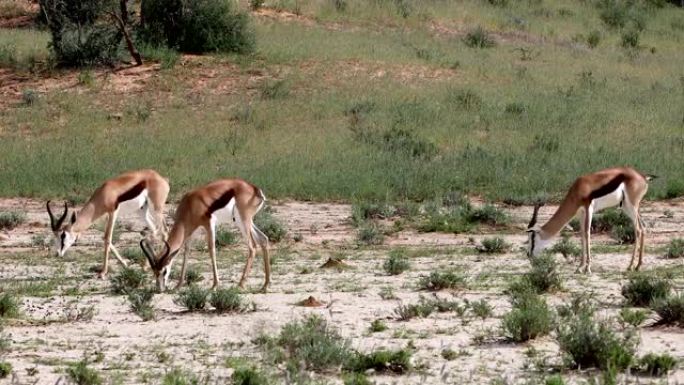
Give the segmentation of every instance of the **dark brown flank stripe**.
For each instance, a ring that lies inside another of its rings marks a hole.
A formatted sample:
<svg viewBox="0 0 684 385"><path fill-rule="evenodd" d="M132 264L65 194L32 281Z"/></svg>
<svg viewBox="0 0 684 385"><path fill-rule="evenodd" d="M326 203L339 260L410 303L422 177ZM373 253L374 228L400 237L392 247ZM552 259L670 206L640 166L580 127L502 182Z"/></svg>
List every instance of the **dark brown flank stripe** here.
<svg viewBox="0 0 684 385"><path fill-rule="evenodd" d="M146 183L147 182L143 181L134 186L130 189L124 193L120 195L117 199L116 206L118 207L119 204L125 201L131 200L132 199L138 196L146 187Z"/></svg>
<svg viewBox="0 0 684 385"><path fill-rule="evenodd" d="M224 193L216 200L210 205L205 216L210 217L214 212L223 208L234 198L234 190L230 189Z"/></svg>
<svg viewBox="0 0 684 385"><path fill-rule="evenodd" d="M624 174L619 174L619 175L610 180L610 181L601 187L593 191L589 195L589 199L592 200L602 197L611 193L617 189L621 183L623 183L626 178Z"/></svg>

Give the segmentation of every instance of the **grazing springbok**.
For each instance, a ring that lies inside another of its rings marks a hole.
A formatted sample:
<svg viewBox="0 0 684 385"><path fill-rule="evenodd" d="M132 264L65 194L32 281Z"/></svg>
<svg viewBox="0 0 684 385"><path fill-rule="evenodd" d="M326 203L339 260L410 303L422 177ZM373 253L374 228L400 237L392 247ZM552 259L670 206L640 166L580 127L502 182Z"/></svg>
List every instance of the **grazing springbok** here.
<svg viewBox="0 0 684 385"><path fill-rule="evenodd" d="M158 290L165 291L174 258L181 248L184 247L182 267L177 287L181 287L185 278L187 255L189 251L189 239L197 228L202 227L206 230L206 237L213 270L213 288L218 288L219 282L216 259L216 229L218 224L235 221L246 242L248 249L248 258L238 286L243 288L256 254L257 243L263 251L265 281L261 290L265 292L270 282L270 265L267 236L254 225L253 219L262 207L266 199L262 191L250 183L240 179L224 179L215 181L189 192L183 196L176 210L174 223L162 253L156 256L145 240L140 241L141 248L147 257L156 279Z"/></svg>
<svg viewBox="0 0 684 385"><path fill-rule="evenodd" d="M99 275L104 279L108 270L109 254L111 250L120 263L127 266L112 243L112 235L118 213L126 214L139 213L155 236L167 237L163 217L163 211L169 191L169 182L154 170L138 170L125 173L104 182L94 193L78 213L72 213L69 224L63 225L69 211L65 202L63 214L57 219L53 215L49 200L46 204L52 230L55 236L55 247L58 255L63 256L69 247L73 245L78 238L81 232L90 227L92 223L105 214L109 214L104 235L104 260L102 269Z"/></svg>
<svg viewBox="0 0 684 385"><path fill-rule="evenodd" d="M634 249L628 270L633 268L637 270L641 267L644 247L644 226L639 213L639 205L648 188L648 182L656 176L644 175L629 167L620 167L603 170L577 178L570 188L560 206L549 220L541 226L537 226L537 217L540 205L534 207L533 215L527 230L529 234L528 247L528 256L535 256L539 254L572 218L581 213L580 223L582 240L582 252L581 263L577 270L579 273L583 268L585 273L591 273L590 235L592 214L608 207L620 206L633 222L635 234L635 242ZM638 264L633 265L638 253Z"/></svg>

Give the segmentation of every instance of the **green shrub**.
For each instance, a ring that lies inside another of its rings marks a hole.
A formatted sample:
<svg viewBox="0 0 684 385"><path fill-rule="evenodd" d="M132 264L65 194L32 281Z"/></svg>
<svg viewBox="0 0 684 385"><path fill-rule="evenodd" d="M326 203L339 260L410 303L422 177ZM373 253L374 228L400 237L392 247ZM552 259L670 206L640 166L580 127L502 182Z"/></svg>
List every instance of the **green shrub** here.
<svg viewBox="0 0 684 385"><path fill-rule="evenodd" d="M583 305L575 308L575 312L563 317L557 329L557 338L560 349L575 366L583 368L597 367L604 370L608 369L621 371L631 367L635 360L635 354L637 342L633 333L629 332L621 335L612 330L609 320L595 318L593 307Z"/></svg>
<svg viewBox="0 0 684 385"><path fill-rule="evenodd" d="M554 253L560 253L566 259L575 259L581 255L581 250L579 246L574 242L566 235L563 235L560 240L552 246L549 250L549 252Z"/></svg>
<svg viewBox="0 0 684 385"><path fill-rule="evenodd" d="M636 328L642 324L647 318L647 313L642 310L633 310L626 308L622 308L619 314L620 320L623 324L631 326Z"/></svg>
<svg viewBox="0 0 684 385"><path fill-rule="evenodd" d="M144 321L154 320L155 316L155 311L152 302L155 291L148 289L135 289L127 291L127 296L131 310Z"/></svg>
<svg viewBox="0 0 684 385"><path fill-rule="evenodd" d="M655 300L667 297L671 290L672 284L670 280L650 273L638 273L630 275L628 282L623 286L621 291L626 303L632 306L643 307L647 307Z"/></svg>
<svg viewBox="0 0 684 385"><path fill-rule="evenodd" d="M110 277L110 281L113 293L118 294L125 294L133 290L142 288L145 284L147 280L147 274L139 269L131 267L124 267L119 271Z"/></svg>
<svg viewBox="0 0 684 385"><path fill-rule="evenodd" d="M472 229L472 225L466 219L463 212L463 208L459 207L454 208L449 208L444 211L433 210L426 214L426 220L417 226L418 230L422 232L433 232L458 233L468 232Z"/></svg>
<svg viewBox="0 0 684 385"><path fill-rule="evenodd" d="M237 385L268 385L270 382L267 376L260 371L256 368L252 367L237 367L233 373L231 378L232 384Z"/></svg>
<svg viewBox="0 0 684 385"><path fill-rule="evenodd" d="M459 353L449 348L445 349L443 349L440 354L445 360L450 361L451 361L457 358L459 354Z"/></svg>
<svg viewBox="0 0 684 385"><path fill-rule="evenodd" d="M377 319L372 321L369 329L372 333L380 332L384 331L388 329L387 325L380 319Z"/></svg>
<svg viewBox="0 0 684 385"><path fill-rule="evenodd" d="M462 289L466 287L466 276L459 272L452 270L451 271L439 272L440 271L432 272L428 277L421 277L419 283L419 287L424 290L437 291L444 289Z"/></svg>
<svg viewBox="0 0 684 385"><path fill-rule="evenodd" d="M684 294L680 294L670 295L654 299L650 307L658 314L659 318L658 324L675 325L684 326Z"/></svg>
<svg viewBox="0 0 684 385"><path fill-rule="evenodd" d="M236 244L238 241L238 234L234 231L223 226L220 226L216 232L216 245L219 250L228 246Z"/></svg>
<svg viewBox="0 0 684 385"><path fill-rule="evenodd" d="M369 220L374 219L385 219L394 215L395 211L393 207L387 203L362 201L355 201L352 205L352 223L355 227L365 223Z"/></svg>
<svg viewBox="0 0 684 385"><path fill-rule="evenodd" d="M123 258L135 264L142 265L147 265L148 263L141 249L138 247L136 248L130 247L122 250L121 255Z"/></svg>
<svg viewBox="0 0 684 385"><path fill-rule="evenodd" d="M552 255L545 253L538 256L530 258L531 270L524 275L532 287L536 288L538 293L543 293L562 289L562 279L558 270L558 267Z"/></svg>
<svg viewBox="0 0 684 385"><path fill-rule="evenodd" d="M0 294L0 318L13 318L19 316L19 305L17 299L9 293Z"/></svg>
<svg viewBox="0 0 684 385"><path fill-rule="evenodd" d="M667 251L665 256L669 259L682 258L684 257L684 239L680 238L676 238L671 240L668 246Z"/></svg>
<svg viewBox="0 0 684 385"><path fill-rule="evenodd" d="M598 30L593 30L588 34L586 40L587 44L591 49L595 48L599 45L601 38L601 34Z"/></svg>
<svg viewBox="0 0 684 385"><path fill-rule="evenodd" d="M239 289L235 288L231 288L227 289L218 289L211 293L209 300L209 302L219 313L236 312L242 311L244 306L243 300Z"/></svg>
<svg viewBox="0 0 684 385"><path fill-rule="evenodd" d="M180 54L175 49L163 46L156 46L149 44L140 44L139 51L143 58L154 61L159 62L162 70L173 69L180 59Z"/></svg>
<svg viewBox="0 0 684 385"><path fill-rule="evenodd" d="M491 37L487 31L480 26L474 29L467 32L464 38L464 42L468 47L475 48L490 48L496 46L495 40Z"/></svg>
<svg viewBox="0 0 684 385"><path fill-rule="evenodd" d="M482 97L474 91L470 89L450 89L447 93L447 102L455 105L465 110L478 110L482 107L483 103Z"/></svg>
<svg viewBox="0 0 684 385"><path fill-rule="evenodd" d="M398 275L410 269L411 266L408 258L406 255L405 249L394 249L390 251L388 259L383 263L383 268L388 275Z"/></svg>
<svg viewBox="0 0 684 385"><path fill-rule="evenodd" d="M290 82L285 79L277 79L273 80L268 80L262 83L259 88L261 98L265 100L274 99L282 99L287 97L290 93Z"/></svg>
<svg viewBox="0 0 684 385"><path fill-rule="evenodd" d="M268 237L269 241L274 242L279 242L284 239L287 233L287 230L284 224L272 214L268 208L260 211L255 217L254 224Z"/></svg>
<svg viewBox="0 0 684 385"><path fill-rule="evenodd" d="M11 374L12 370L12 366L9 362L0 361L0 378L6 378Z"/></svg>
<svg viewBox="0 0 684 385"><path fill-rule="evenodd" d="M502 237L495 237L493 238L484 238L481 242L481 247L477 248L480 252L490 254L497 254L504 253L510 250L511 245L505 241Z"/></svg>
<svg viewBox="0 0 684 385"><path fill-rule="evenodd" d="M343 385L371 385L373 384L367 377L364 373L359 373L354 372L343 375Z"/></svg>
<svg viewBox="0 0 684 385"><path fill-rule="evenodd" d="M677 359L666 353L660 355L652 353L648 353L639 360L639 370L651 376L663 376L677 367Z"/></svg>
<svg viewBox="0 0 684 385"><path fill-rule="evenodd" d="M141 27L140 34L142 40L153 46L164 46L178 49L182 52L225 52L246 53L253 52L255 45L255 36L248 14L236 10L232 0L161 0L143 2L141 9L145 24Z"/></svg>
<svg viewBox="0 0 684 385"><path fill-rule="evenodd" d="M478 208L473 208L466 211L466 220L470 223L486 224L492 226L498 226L507 225L510 221L509 216L502 210L490 204L486 204Z"/></svg>
<svg viewBox="0 0 684 385"><path fill-rule="evenodd" d="M544 384L545 385L565 385L565 383L563 379L560 375L555 375L545 379Z"/></svg>
<svg viewBox="0 0 684 385"><path fill-rule="evenodd" d="M345 366L345 370L353 372L363 373L371 369L378 373L389 372L397 374L403 374L409 372L412 366L410 361L412 354L408 349L402 349L397 351L383 350L374 351L369 354L365 354L357 352L354 354Z"/></svg>
<svg viewBox="0 0 684 385"><path fill-rule="evenodd" d="M265 1L263 0L250 0L249 2L251 10L259 10L263 5Z"/></svg>
<svg viewBox="0 0 684 385"><path fill-rule="evenodd" d="M485 299L481 299L478 301L470 302L469 305L471 312L477 317L483 320L493 315L493 308Z"/></svg>
<svg viewBox="0 0 684 385"><path fill-rule="evenodd" d="M283 326L279 335L275 341L276 345L282 348L286 357L292 361L302 365L307 369L319 372L338 367L347 362L351 356L348 341L340 336L338 332L330 327L324 319L316 315L309 315L301 321L294 321Z"/></svg>
<svg viewBox="0 0 684 385"><path fill-rule="evenodd" d="M7 212L0 212L0 230L11 230L18 226L22 224L26 221L26 213L17 211L11 211Z"/></svg>
<svg viewBox="0 0 684 385"><path fill-rule="evenodd" d="M162 379L162 385L195 385L200 383L198 378L193 374L189 372L186 372L178 368L175 368L165 373Z"/></svg>
<svg viewBox="0 0 684 385"><path fill-rule="evenodd" d="M205 289L193 285L186 288L180 292L174 300L177 305L185 307L189 311L195 311L202 310L205 308L208 296L209 296L209 291Z"/></svg>
<svg viewBox="0 0 684 385"><path fill-rule="evenodd" d="M427 317L431 314L436 310L434 303L426 299L421 295L418 303L405 305L399 305L394 311L398 319L402 321L407 321L411 319L416 317L423 318Z"/></svg>
<svg viewBox="0 0 684 385"><path fill-rule="evenodd" d="M69 378L73 382L78 385L98 385L104 383L97 371L88 367L88 363L84 360L71 364L67 369L67 374Z"/></svg>
<svg viewBox="0 0 684 385"><path fill-rule="evenodd" d="M541 296L529 292L525 294L518 293L511 301L513 305L512 310L504 316L502 323L503 332L505 336L513 341L522 342L549 334L553 330L554 324L554 317L545 300Z"/></svg>
<svg viewBox="0 0 684 385"><path fill-rule="evenodd" d="M592 227L592 231L597 232L609 232L618 226L630 226L632 223L631 219L620 209L608 208L593 216Z"/></svg>
<svg viewBox="0 0 684 385"><path fill-rule="evenodd" d="M634 49L639 47L640 37L640 33L635 30L628 30L623 32L621 36L621 47L628 49Z"/></svg>
<svg viewBox="0 0 684 385"><path fill-rule="evenodd" d="M357 234L357 241L359 244L370 245L381 245L384 241L384 233L382 227L374 222L369 221L359 227Z"/></svg>

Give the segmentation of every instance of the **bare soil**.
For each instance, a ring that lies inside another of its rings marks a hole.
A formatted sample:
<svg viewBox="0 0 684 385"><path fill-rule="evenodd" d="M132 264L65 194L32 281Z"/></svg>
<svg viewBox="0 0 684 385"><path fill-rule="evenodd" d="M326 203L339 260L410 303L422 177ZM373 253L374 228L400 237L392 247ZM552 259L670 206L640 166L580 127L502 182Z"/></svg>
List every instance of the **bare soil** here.
<svg viewBox="0 0 684 385"><path fill-rule="evenodd" d="M273 204L275 214L289 229L289 239L272 245L273 263L272 285L268 294L246 293L248 300L255 303L256 311L238 314L189 313L173 302L174 293L156 295L157 320L144 322L131 312L124 297L110 294L109 281L97 279L95 272L101 263L102 226L98 223L80 237L77 245L63 258L56 257L46 248L51 242L44 202L30 199L0 199L0 211L19 210L27 212L27 223L0 236L0 279L4 287L22 288L22 319L10 322L5 331L12 344L4 359L14 366L14 383L54 384L65 375L66 365L83 357L100 357L90 365L101 370L105 376L121 375L123 383L159 382L159 375L174 367L188 368L218 380L229 378L232 370L224 365L228 357L245 357L258 363L261 351L252 341L261 334L275 335L284 324L312 313L322 315L352 341L353 347L366 352L380 347L402 348L411 341L416 348L414 363L418 369L404 376L372 376L377 384L448 383L489 383L496 378L518 382L534 374L534 361L561 362L558 348L551 336L524 344L507 343L501 336L499 323L510 307L503 292L507 282L528 269L528 262L519 249L523 246L525 226L531 207L506 208L514 219L513 230L496 234L514 245L511 253L500 255L483 255L474 250L480 239L493 234L448 234L402 231L389 237L382 247L358 247L349 217L351 206L343 204L286 201ZM607 235L594 235L594 275L574 274L575 266L559 257L566 289L549 297L550 303L561 304L575 292L594 292L606 315L615 314L621 306L620 289L632 248L619 248ZM672 237L682 237L683 202L647 202L641 210L648 228L645 268L677 268L682 261L662 259L664 247ZM482 321L471 316L458 317L455 313L442 313L405 322L397 321L394 311L398 304L416 302L421 295L464 300L486 299L494 308L494 317ZM684 334L677 328L648 327L654 317L640 330L641 344L638 353L657 352L684 358ZM460 268L470 277L468 290L431 294L417 289L418 279L436 269ZM223 286L233 286L244 266L245 247L238 245L219 252L219 271ZM389 249L400 245L412 251L412 269L399 276L386 276L381 267ZM210 265L200 233L189 261L205 276L200 285L211 286ZM143 223L121 218L119 250L136 246ZM264 275L257 260L248 285L254 290L259 289ZM380 333L369 333L370 322L382 318L390 328ZM91 320L75 320L78 311L92 306L97 312ZM342 260L347 269L319 269L329 259ZM593 373L570 371L564 375L576 382ZM441 357L441 351L448 348L460 353L450 362ZM397 299L384 299L378 294L390 287ZM548 218L555 208L551 206L541 208L541 219ZM684 370L676 370L669 380L684 381ZM41 284L55 285L45 293L29 286ZM639 383L659 382L655 378L641 377ZM533 347L537 352L533 359L526 355ZM682 287L682 277L674 277L677 287ZM112 258L113 272L120 266ZM335 376L322 376L335 383Z"/></svg>

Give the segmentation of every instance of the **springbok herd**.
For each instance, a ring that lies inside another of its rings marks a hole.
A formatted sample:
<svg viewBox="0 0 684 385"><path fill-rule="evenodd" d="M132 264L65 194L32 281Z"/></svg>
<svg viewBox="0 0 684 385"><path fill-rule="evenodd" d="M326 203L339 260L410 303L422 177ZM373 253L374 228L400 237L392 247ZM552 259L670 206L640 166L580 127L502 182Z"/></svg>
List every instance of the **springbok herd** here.
<svg viewBox="0 0 684 385"><path fill-rule="evenodd" d="M104 259L100 277L107 275L110 250L123 265L127 265L112 243L112 235L117 216L121 213L138 213L148 225L152 237L163 240L164 248L160 254L154 252L147 239L140 240L140 245L154 273L158 289L163 292L167 285L173 260L183 247L183 261L178 286L182 286L191 236L198 227L205 228L213 274L213 288L220 286L216 260L216 228L220 223L235 222L248 246L248 258L238 285L243 288L259 245L263 253L265 281L261 291L266 291L270 282L270 266L267 236L255 226L253 219L263 206L266 199L261 189L242 179L220 179L184 194L176 210L173 227L168 233L163 218L163 210L170 189L168 181L155 171L147 169L127 172L104 182L77 213L73 211L67 223L68 209L66 202L62 216L55 218L49 200L46 205L55 239L56 252L61 256L75 243L81 233L104 214L108 215L104 238ZM633 222L635 231L635 246L628 270L639 269L642 264L644 245L643 223L639 213L639 205L648 188L648 183L654 176L644 175L629 167L606 169L577 178L554 214L544 225L536 224L539 205L535 206L532 218L528 226L528 257L539 254L572 218L581 214L582 256L578 271L591 272L590 233L592 214L607 207L620 206Z"/></svg>

